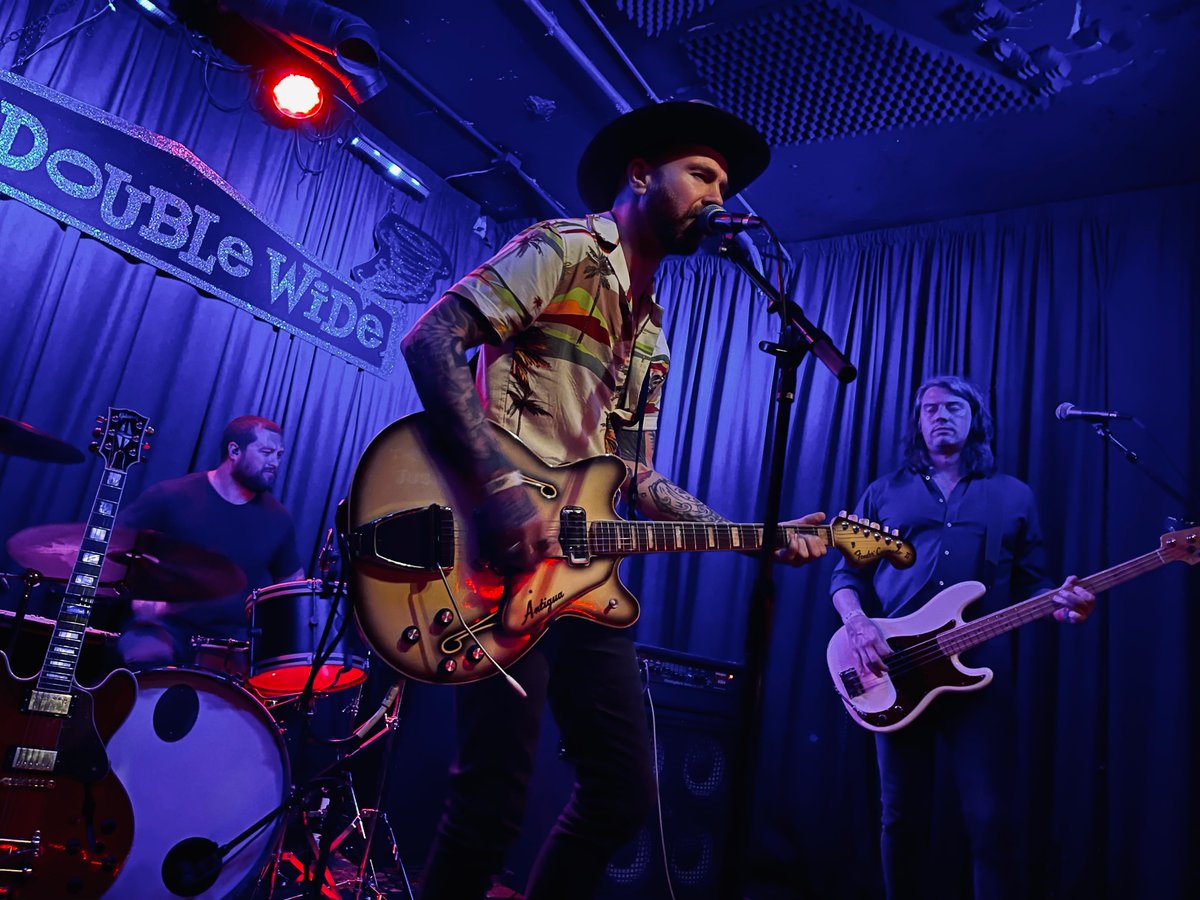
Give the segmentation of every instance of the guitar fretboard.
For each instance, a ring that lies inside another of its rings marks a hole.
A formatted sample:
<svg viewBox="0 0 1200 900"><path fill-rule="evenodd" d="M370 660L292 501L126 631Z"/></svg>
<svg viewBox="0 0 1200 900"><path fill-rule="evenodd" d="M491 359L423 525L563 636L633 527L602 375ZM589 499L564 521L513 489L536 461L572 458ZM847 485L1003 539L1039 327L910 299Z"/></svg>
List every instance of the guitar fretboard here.
<svg viewBox="0 0 1200 900"><path fill-rule="evenodd" d="M101 574L127 477L125 472L106 469L96 493L81 543L37 684L37 690L58 694L70 694Z"/></svg>
<svg viewBox="0 0 1200 900"><path fill-rule="evenodd" d="M757 550L763 547L764 528L758 524L648 521L594 520L588 524L588 546L593 555L624 555L655 552L722 550ZM818 535L828 547L833 545L832 527L827 525L781 526L777 529L775 547L785 546L791 534Z"/></svg>
<svg viewBox="0 0 1200 900"><path fill-rule="evenodd" d="M972 621L946 632L938 637L938 645L948 654L959 653L1015 628L1051 614L1058 605L1053 601L1057 588L1007 608ZM1164 565L1172 559L1160 548L1080 580L1079 584L1093 593L1101 592Z"/></svg>

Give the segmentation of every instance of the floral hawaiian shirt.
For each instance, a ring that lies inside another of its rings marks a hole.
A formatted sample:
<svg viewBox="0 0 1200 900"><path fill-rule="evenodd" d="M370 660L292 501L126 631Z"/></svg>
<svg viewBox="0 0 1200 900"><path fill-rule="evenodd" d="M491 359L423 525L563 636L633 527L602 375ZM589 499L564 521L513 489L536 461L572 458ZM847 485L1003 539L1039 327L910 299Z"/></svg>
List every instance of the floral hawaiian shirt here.
<svg viewBox="0 0 1200 900"><path fill-rule="evenodd" d="M478 309L499 336L499 344L482 346L476 382L488 417L516 435L549 464L562 464L616 450L615 428L637 427L636 413L644 379L649 378L644 427L649 434L656 429L663 384L669 364L669 352L662 331L662 309L649 293L637 303L629 296L629 273L614 220L604 215L541 222L519 233L495 256L449 289Z"/></svg>

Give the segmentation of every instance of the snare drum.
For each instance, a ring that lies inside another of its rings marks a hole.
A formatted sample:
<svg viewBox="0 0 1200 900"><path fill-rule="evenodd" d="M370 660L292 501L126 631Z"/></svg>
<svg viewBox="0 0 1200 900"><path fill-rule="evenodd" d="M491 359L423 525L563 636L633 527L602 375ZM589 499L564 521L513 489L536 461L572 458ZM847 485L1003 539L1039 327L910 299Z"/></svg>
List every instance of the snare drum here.
<svg viewBox="0 0 1200 900"><path fill-rule="evenodd" d="M182 895L211 899L248 896L253 883L263 871L285 821L281 812L227 853L217 879L201 893L171 891L172 869L162 870L169 853L189 839L202 839L221 846L237 837L282 803L290 787L290 766L280 732L262 704L232 680L212 673L183 668L162 668L137 673L138 695L131 714L110 739L107 749L112 768L130 798L134 813L133 847L105 900L173 900Z"/></svg>
<svg viewBox="0 0 1200 900"><path fill-rule="evenodd" d="M194 635L191 639L191 646L193 654L192 665L198 668L216 672L244 681L249 672L248 652L249 644L246 640L207 637L202 635Z"/></svg>
<svg viewBox="0 0 1200 900"><path fill-rule="evenodd" d="M281 696L300 693L306 684L322 638L329 623L326 649L330 651L314 679L313 690L324 693L351 688L361 683L367 677L368 659L355 624L347 621L350 601L341 595L333 623L328 622L342 585L314 579L277 584L254 591L246 603L250 622L250 685L264 697Z"/></svg>

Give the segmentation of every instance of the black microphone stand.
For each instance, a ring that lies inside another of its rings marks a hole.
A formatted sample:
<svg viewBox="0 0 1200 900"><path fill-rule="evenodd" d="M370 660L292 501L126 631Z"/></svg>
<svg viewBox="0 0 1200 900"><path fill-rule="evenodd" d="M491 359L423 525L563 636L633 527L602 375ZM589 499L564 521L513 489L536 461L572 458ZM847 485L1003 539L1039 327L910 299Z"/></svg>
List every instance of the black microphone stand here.
<svg viewBox="0 0 1200 900"><path fill-rule="evenodd" d="M778 289L755 267L751 255L738 239L725 237L718 252L739 267L768 299L768 312L781 315L780 337L777 342L760 341L759 348L775 358L772 405L768 410L767 432L773 419L765 512L763 516L763 541L749 605L745 648L746 684L741 697L741 707L734 753L731 818L726 844L727 857L722 872L721 898L741 897L747 881L749 839L751 834L758 752L760 741L763 684L775 595L773 572L774 554L779 545L778 530L784 470L792 408L795 400L798 366L809 351L829 367L841 383L848 383L858 375L855 369L822 330L813 324L798 305L782 296L782 284Z"/></svg>
<svg viewBox="0 0 1200 900"><path fill-rule="evenodd" d="M1173 487L1163 475L1143 463L1139 455L1123 443L1112 433L1108 421L1092 423L1093 431L1102 441L1111 444L1119 450L1126 460L1144 474L1153 483L1168 496L1182 505L1183 515L1168 517L1165 530L1171 531L1178 527L1189 527L1197 521L1197 505L1195 496L1188 497L1184 492ZM1144 429L1141 422L1136 419L1132 420Z"/></svg>

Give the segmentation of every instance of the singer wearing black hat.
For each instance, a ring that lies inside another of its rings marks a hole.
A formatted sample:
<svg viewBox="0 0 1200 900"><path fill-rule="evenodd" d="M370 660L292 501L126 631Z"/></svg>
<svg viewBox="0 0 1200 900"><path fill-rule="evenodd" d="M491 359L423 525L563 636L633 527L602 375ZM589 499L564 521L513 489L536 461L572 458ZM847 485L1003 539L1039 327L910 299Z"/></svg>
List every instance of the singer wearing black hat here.
<svg viewBox="0 0 1200 900"><path fill-rule="evenodd" d="M515 573L534 569L546 555L549 537L519 473L501 451L487 420L500 424L552 465L612 452L626 461L634 488L629 492L638 517L666 520L725 521L723 517L654 469L655 434L669 355L654 294L654 273L667 254L692 254L702 239L701 211L733 195L761 174L769 162L769 148L756 130L733 115L703 103L669 102L634 110L605 126L585 149L578 168L578 190L593 215L534 224L446 292L416 324L403 341L404 355L434 432L445 437L447 465L477 499L480 553L495 570ZM543 708L548 702L577 775L573 795L541 849L525 895L531 900L592 897L611 854L634 835L655 807L655 780L636 654L625 632L565 616L509 672L529 695L523 698L499 677L455 688L459 739L446 805L422 883L422 898L480 899L519 832ZM798 537L777 552L781 561L797 565L824 555L825 545L814 537ZM473 378L465 353L479 346L478 370ZM813 513L795 522L815 525L824 515Z"/></svg>

